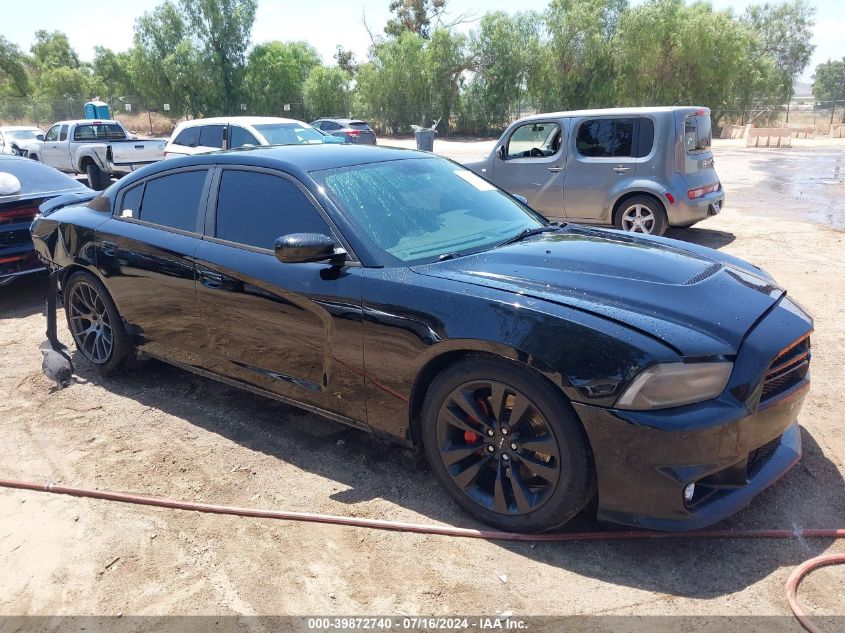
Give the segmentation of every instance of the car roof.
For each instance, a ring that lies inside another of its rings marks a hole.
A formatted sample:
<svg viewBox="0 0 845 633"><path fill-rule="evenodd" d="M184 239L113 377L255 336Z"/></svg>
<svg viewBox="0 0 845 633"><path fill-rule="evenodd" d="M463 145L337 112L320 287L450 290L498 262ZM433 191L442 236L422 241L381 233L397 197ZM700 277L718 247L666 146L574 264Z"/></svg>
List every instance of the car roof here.
<svg viewBox="0 0 845 633"><path fill-rule="evenodd" d="M408 149L374 146L346 144L320 144L316 145L281 145L229 150L180 157L154 163L120 180L129 183L156 173L189 166L210 165L234 165L255 166L280 169L301 177L310 172L356 165L406 159L419 159L432 158L432 154Z"/></svg>
<svg viewBox="0 0 845 633"><path fill-rule="evenodd" d="M79 119L77 120L66 120L58 121L51 125L50 127L57 125L86 124L115 124L122 125L119 121L111 119Z"/></svg>
<svg viewBox="0 0 845 633"><path fill-rule="evenodd" d="M0 132L22 131L29 130L40 130L40 128L33 126L0 126Z"/></svg>
<svg viewBox="0 0 845 633"><path fill-rule="evenodd" d="M242 125L256 125L276 123L291 123L309 125L302 121L294 119L275 117L247 116L234 116L230 117L213 117L189 120L180 123L179 126L184 127L192 127L200 125L216 125L234 123L238 123Z"/></svg>
<svg viewBox="0 0 845 633"><path fill-rule="evenodd" d="M365 123L364 119L352 118L337 118L326 117L317 120L322 121L330 121L342 123L347 123L356 122Z"/></svg>
<svg viewBox="0 0 845 633"><path fill-rule="evenodd" d="M617 108L593 109L540 113L524 117L519 121L552 118L591 116L607 116L636 115L666 113L681 111L689 111L690 113L698 111L705 111L709 112L709 108L694 106L664 106L660 107L639 107Z"/></svg>

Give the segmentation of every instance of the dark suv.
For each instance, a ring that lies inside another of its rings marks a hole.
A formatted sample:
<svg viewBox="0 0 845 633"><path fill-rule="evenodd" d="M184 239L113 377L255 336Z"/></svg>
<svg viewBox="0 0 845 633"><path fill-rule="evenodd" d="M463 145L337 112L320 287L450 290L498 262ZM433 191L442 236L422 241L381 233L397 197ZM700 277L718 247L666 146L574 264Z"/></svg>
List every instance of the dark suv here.
<svg viewBox="0 0 845 633"><path fill-rule="evenodd" d="M348 143L376 145L376 134L366 121L354 119L340 118L336 119L332 118L323 118L312 122L311 125L325 133L335 136L342 137Z"/></svg>

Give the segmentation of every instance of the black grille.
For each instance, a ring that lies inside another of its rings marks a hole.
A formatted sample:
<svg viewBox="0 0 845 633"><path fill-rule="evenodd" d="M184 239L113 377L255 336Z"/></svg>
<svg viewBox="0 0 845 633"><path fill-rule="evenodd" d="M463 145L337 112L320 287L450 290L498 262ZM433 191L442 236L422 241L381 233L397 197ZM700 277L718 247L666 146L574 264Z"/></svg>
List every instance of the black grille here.
<svg viewBox="0 0 845 633"><path fill-rule="evenodd" d="M808 334L794 343L775 358L770 365L765 377L761 398L761 402L771 399L786 391L806 379L808 373L810 357L810 338Z"/></svg>
<svg viewBox="0 0 845 633"><path fill-rule="evenodd" d="M778 437L755 450L749 453L747 467L747 479L751 479L766 465L781 443L781 437Z"/></svg>

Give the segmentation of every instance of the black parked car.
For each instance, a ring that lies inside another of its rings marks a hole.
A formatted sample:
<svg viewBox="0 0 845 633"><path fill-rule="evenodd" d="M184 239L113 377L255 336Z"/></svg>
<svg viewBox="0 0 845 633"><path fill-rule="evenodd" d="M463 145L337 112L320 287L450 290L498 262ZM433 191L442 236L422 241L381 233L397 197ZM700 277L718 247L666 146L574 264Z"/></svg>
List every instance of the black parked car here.
<svg viewBox="0 0 845 633"><path fill-rule="evenodd" d="M38 212L39 205L46 200L72 192L89 192L88 188L69 176L41 163L17 156L0 153L0 287L24 275L44 271L44 266L38 259L35 253L29 231L30 224Z"/></svg>
<svg viewBox="0 0 845 633"><path fill-rule="evenodd" d="M115 370L136 349L184 368L355 425L393 435L424 450L437 476L458 502L478 519L507 530L542 531L564 524L598 492L598 518L666 530L699 528L736 512L797 462L801 451L797 418L807 387L812 321L765 272L736 258L687 243L573 225L553 225L509 195L459 165L425 153L394 149L324 145L269 148L187 157L148 166L113 185L85 207L48 203L31 231L39 254L62 269L61 290L71 332L82 355L107 372Z"/></svg>

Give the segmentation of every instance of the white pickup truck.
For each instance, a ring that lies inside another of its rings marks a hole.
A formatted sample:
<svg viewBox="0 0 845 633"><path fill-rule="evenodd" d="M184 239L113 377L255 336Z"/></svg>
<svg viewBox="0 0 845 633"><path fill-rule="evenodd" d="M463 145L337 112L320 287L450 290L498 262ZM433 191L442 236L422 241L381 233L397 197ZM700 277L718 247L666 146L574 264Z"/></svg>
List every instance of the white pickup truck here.
<svg viewBox="0 0 845 633"><path fill-rule="evenodd" d="M109 185L111 176L119 177L150 163L163 159L165 139L133 139L118 120L73 120L58 122L49 128L43 139L16 143L20 153L65 172L85 174L92 189L100 190Z"/></svg>

